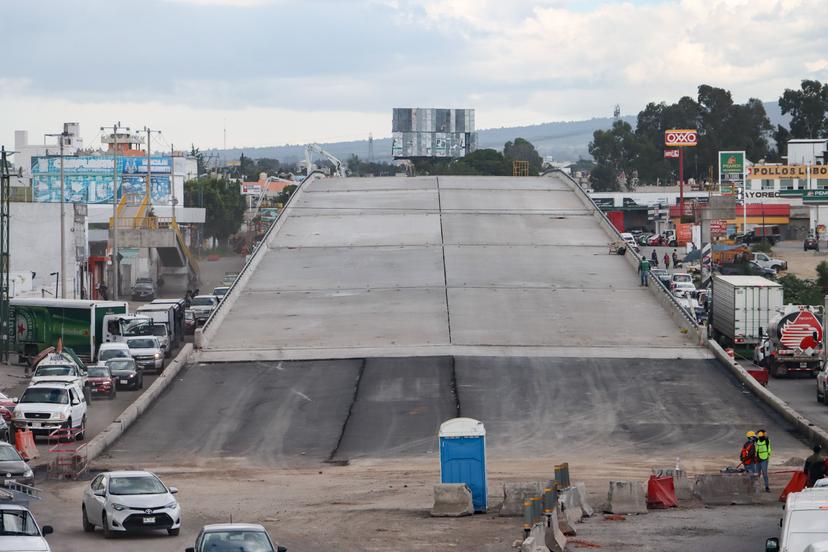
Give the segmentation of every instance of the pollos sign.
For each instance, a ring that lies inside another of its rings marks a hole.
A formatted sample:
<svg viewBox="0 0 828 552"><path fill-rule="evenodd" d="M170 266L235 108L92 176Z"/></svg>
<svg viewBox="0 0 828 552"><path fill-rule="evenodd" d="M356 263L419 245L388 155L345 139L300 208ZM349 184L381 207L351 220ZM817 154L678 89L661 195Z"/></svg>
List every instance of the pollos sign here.
<svg viewBox="0 0 828 552"><path fill-rule="evenodd" d="M670 147L692 147L697 145L698 141L698 134L696 130L690 129L673 129L665 131L665 146Z"/></svg>

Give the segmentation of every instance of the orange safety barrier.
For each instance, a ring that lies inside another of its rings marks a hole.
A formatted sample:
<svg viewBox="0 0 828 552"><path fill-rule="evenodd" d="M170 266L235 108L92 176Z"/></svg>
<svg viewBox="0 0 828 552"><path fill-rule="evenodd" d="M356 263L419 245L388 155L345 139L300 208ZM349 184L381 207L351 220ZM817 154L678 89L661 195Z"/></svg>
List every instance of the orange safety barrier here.
<svg viewBox="0 0 828 552"><path fill-rule="evenodd" d="M39 453L35 443L33 433L29 430L18 430L15 434L15 447L24 459L28 461L38 457Z"/></svg>
<svg viewBox="0 0 828 552"><path fill-rule="evenodd" d="M788 494L802 491L807 486L807 475L802 471L795 471L790 480L779 497L779 501L785 503Z"/></svg>
<svg viewBox="0 0 828 552"><path fill-rule="evenodd" d="M653 509L669 508L678 506L675 490L673 477L660 477L653 475L649 477L647 492L647 507Z"/></svg>

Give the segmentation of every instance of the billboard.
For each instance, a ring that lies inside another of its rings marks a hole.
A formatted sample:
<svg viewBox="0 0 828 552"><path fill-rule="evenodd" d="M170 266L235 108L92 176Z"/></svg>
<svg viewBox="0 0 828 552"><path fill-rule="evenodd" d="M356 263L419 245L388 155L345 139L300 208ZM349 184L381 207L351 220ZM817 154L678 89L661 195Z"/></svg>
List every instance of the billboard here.
<svg viewBox="0 0 828 552"><path fill-rule="evenodd" d="M755 165L749 169L748 179L765 179L769 180L782 179L807 179L809 172L812 179L828 179L828 165Z"/></svg>
<svg viewBox="0 0 828 552"><path fill-rule="evenodd" d="M744 191L746 180L746 151L719 151L718 159L720 193L724 195L734 195L737 189L741 189Z"/></svg>
<svg viewBox="0 0 828 552"><path fill-rule="evenodd" d="M698 135L696 130L692 129L672 129L665 131L665 146L670 147L692 147L697 145L698 141Z"/></svg>
<svg viewBox="0 0 828 552"><path fill-rule="evenodd" d="M96 204L113 202L113 158L104 156L68 156L63 158L64 176L64 197L66 202ZM33 202L60 202L60 157L50 156L32 157L32 182ZM143 196L145 192L148 161L146 157L125 157L117 157L117 165L120 187L119 196L128 195ZM169 204L171 200L171 186L172 158L159 156L150 158L151 176L150 190L152 202L156 204Z"/></svg>

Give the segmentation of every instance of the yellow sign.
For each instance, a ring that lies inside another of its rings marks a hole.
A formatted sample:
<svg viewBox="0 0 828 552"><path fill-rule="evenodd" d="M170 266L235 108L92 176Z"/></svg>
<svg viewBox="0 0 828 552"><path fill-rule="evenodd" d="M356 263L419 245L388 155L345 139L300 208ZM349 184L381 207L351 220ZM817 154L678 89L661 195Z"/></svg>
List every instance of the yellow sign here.
<svg viewBox="0 0 828 552"><path fill-rule="evenodd" d="M806 179L808 176L808 170L810 167L810 177L816 179L824 179L828 178L828 165L812 165L809 167L805 165L755 165L748 168L748 178L756 180L795 179Z"/></svg>

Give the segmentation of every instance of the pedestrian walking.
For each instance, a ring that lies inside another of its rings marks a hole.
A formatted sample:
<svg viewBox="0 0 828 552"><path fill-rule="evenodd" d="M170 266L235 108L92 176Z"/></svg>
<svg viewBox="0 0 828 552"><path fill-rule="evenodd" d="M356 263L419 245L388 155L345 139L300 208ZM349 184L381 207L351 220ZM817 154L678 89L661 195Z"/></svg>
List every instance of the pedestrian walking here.
<svg viewBox="0 0 828 552"><path fill-rule="evenodd" d="M806 459L805 461L803 470L807 477L806 487L813 487L816 482L826 476L826 459L821 453L822 447L818 444L813 446L813 454Z"/></svg>
<svg viewBox="0 0 828 552"><path fill-rule="evenodd" d="M753 431L746 431L746 441L743 445L740 454L740 461L748 473L754 474L757 463L756 449L755 445L756 437L756 433Z"/></svg>
<svg viewBox="0 0 828 552"><path fill-rule="evenodd" d="M765 430L761 429L756 432L757 439L755 444L757 457L758 461L757 466L757 474L762 474L766 492L770 492L769 486L768 467L768 463L772 453L772 446Z"/></svg>
<svg viewBox="0 0 828 552"><path fill-rule="evenodd" d="M657 268L658 266L658 257L655 247L652 251L651 256L651 264L652 266Z"/></svg>
<svg viewBox="0 0 828 552"><path fill-rule="evenodd" d="M675 248L672 253L672 259L674 268L678 267L678 258L677 251Z"/></svg>
<svg viewBox="0 0 828 552"><path fill-rule="evenodd" d="M668 254L668 253L665 252L663 259L664 261L665 269L669 270L670 266L670 258Z"/></svg>
<svg viewBox="0 0 828 552"><path fill-rule="evenodd" d="M651 268L650 262L645 258L647 257L642 257L639 264L638 268L638 272L640 276L640 286L648 287L648 279Z"/></svg>

